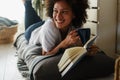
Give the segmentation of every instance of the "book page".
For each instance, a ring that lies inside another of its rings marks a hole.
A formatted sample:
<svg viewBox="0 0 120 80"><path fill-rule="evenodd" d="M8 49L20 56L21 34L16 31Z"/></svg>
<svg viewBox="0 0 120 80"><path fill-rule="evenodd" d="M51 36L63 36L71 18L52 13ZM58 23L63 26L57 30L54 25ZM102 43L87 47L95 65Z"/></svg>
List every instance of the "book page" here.
<svg viewBox="0 0 120 80"><path fill-rule="evenodd" d="M92 36L86 43L83 47L73 47L66 49L63 55L58 64L59 71L60 71L62 76L63 76L72 68L81 60L83 56L85 56L87 52L87 48L92 45L95 40L97 36Z"/></svg>
<svg viewBox="0 0 120 80"><path fill-rule="evenodd" d="M64 70L68 65L78 54L76 54L72 56L67 60L63 63L63 65L59 66L61 65L58 65L59 69L60 72Z"/></svg>
<svg viewBox="0 0 120 80"><path fill-rule="evenodd" d="M73 59L70 63L61 73L62 77L63 76L74 66L81 60L84 55L85 57L85 55L87 51L85 48L82 48L82 49L76 57L76 58Z"/></svg>
<svg viewBox="0 0 120 80"><path fill-rule="evenodd" d="M59 71L61 71L72 61L78 56L79 56L79 57L83 55L83 53L87 52L85 48L81 47L71 47L73 48L66 49L66 50L63 55L59 63L58 62Z"/></svg>
<svg viewBox="0 0 120 80"><path fill-rule="evenodd" d="M63 66L66 61L78 52L79 52L80 47L72 48L74 47L66 49L59 63L58 62L58 67L59 67Z"/></svg>

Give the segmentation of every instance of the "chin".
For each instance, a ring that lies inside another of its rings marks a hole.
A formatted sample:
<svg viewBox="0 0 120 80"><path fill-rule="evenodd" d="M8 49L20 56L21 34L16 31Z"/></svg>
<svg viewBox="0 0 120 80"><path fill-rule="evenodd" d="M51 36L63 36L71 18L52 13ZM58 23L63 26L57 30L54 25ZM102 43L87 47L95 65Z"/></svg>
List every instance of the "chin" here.
<svg viewBox="0 0 120 80"><path fill-rule="evenodd" d="M62 29L62 26L58 25L60 26L56 25L58 29Z"/></svg>

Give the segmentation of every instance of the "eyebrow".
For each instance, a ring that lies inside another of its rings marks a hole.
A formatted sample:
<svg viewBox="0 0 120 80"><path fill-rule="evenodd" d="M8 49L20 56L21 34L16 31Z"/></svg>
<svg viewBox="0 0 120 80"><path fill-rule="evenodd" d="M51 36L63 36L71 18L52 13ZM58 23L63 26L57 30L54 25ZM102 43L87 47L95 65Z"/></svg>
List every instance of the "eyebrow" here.
<svg viewBox="0 0 120 80"><path fill-rule="evenodd" d="M64 8L59 10L68 10L69 11L71 9L67 8ZM57 8L53 8L53 10L57 10Z"/></svg>

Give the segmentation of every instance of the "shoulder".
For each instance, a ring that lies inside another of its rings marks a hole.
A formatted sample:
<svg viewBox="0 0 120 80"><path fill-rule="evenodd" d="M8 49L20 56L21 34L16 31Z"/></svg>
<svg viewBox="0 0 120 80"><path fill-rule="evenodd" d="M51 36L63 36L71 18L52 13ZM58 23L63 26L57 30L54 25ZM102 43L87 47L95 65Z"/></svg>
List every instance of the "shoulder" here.
<svg viewBox="0 0 120 80"><path fill-rule="evenodd" d="M55 26L55 25L52 19L50 18L48 18L45 22L43 26L45 27L43 28L54 28Z"/></svg>
<svg viewBox="0 0 120 80"><path fill-rule="evenodd" d="M57 33L55 34L59 33L59 30L55 25L52 19L53 18L48 18L42 26L42 30L41 28L42 32L44 32L42 31L49 33Z"/></svg>
<svg viewBox="0 0 120 80"><path fill-rule="evenodd" d="M47 19L41 29L40 34L41 43L43 50L47 52L53 48L56 44L58 42L59 42L61 38L59 30L55 25L52 19Z"/></svg>

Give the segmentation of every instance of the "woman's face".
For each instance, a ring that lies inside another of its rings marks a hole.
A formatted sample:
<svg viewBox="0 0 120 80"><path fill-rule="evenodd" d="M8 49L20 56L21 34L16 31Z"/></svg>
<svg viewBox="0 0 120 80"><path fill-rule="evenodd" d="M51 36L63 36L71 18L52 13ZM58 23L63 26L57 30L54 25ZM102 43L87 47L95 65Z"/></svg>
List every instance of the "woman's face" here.
<svg viewBox="0 0 120 80"><path fill-rule="evenodd" d="M71 23L71 22L74 17L73 13L69 5L64 1L59 1L54 4L53 13L53 19L56 25L56 27L62 30L63 30L69 27Z"/></svg>

